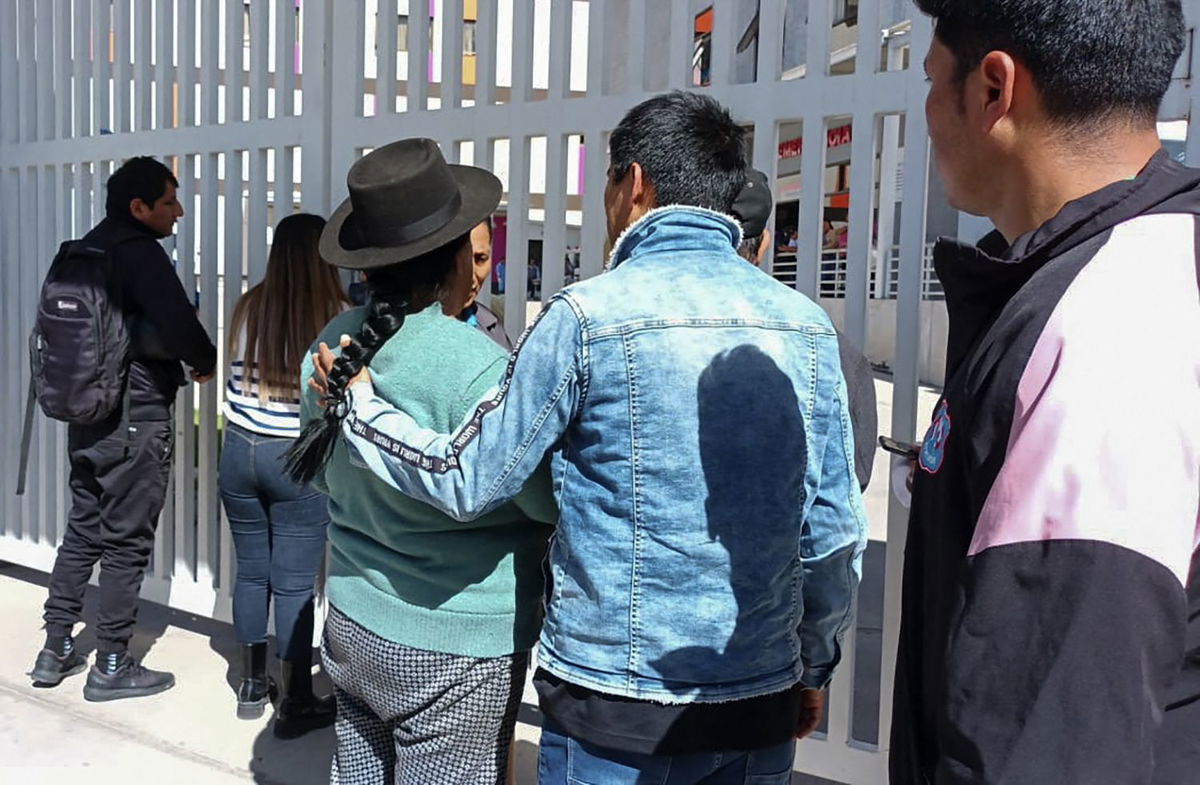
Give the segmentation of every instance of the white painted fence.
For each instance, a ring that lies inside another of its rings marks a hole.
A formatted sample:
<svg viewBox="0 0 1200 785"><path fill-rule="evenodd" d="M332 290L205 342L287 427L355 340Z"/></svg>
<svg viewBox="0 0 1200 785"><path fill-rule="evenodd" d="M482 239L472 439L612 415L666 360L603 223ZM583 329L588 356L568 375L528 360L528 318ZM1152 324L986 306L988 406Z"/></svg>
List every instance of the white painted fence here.
<svg viewBox="0 0 1200 785"><path fill-rule="evenodd" d="M25 347L39 284L60 239L82 235L103 213L105 179L119 160L143 153L171 160L188 215L180 222L173 249L185 287L198 292L200 313L211 334L218 335L245 278L257 281L265 268L271 225L295 207L325 214L344 196L344 174L359 152L401 137L428 136L440 142L448 157L506 172L508 214L506 324L512 334L524 327L528 213L543 216L544 259L557 259L566 245L567 219L581 216L582 276L600 273L605 236L602 196L607 134L631 105L663 88L691 88L695 15L710 3L693 0L481 0L472 32L477 52L474 84L463 84L463 0L0 0L0 327L5 370L0 382L0 558L48 570L67 509L65 427L37 418L28 494L14 496L21 422L28 374ZM901 438L914 436L928 167L921 60L932 36L929 24L914 13L911 28L881 16L892 0L859 0L857 32L839 28L838 68L844 71L848 40L858 53L853 74L829 73L834 0L810 0L802 32L808 64L783 78L784 13L804 12L804 3L760 0L757 47L737 52L748 0L716 0L711 45L711 93L754 130L753 163L776 181L781 127L804 123L796 286L812 295L817 292L827 128L851 122L853 162L849 186L850 233L844 279L845 330L860 345L867 334L869 264L872 230L891 236L891 211L873 228L875 195L895 185L900 116L906 140L896 272L886 272L896 304L895 396L890 431ZM224 619L230 617L231 547L215 489L220 381L182 392L176 421L177 461L145 595L175 607ZM885 739L890 712L905 514L893 503L888 523L882 670L877 684L853 685L855 635L847 637L846 662L832 688L827 735L800 744L797 769L851 784L883 782L886 750L850 737L855 688L878 691L880 735ZM1188 119L1200 98L1188 80L1196 63L1190 48L1165 105L1163 119ZM562 284L561 264L545 264L542 291L546 297ZM410 21L405 54L398 51L394 19L402 9ZM568 172L568 156L582 144L586 154L582 173ZM1186 150L1197 161L1200 138L1193 125ZM413 20L432 19L430 37ZM1184 0L1194 21L1200 0ZM531 194L530 172L544 188Z"/></svg>

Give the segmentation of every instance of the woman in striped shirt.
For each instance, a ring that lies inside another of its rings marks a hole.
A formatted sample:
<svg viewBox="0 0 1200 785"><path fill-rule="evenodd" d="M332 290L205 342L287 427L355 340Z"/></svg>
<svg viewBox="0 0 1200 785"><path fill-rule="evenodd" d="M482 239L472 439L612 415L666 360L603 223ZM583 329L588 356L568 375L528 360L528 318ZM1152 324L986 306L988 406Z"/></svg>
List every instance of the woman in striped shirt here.
<svg viewBox="0 0 1200 785"><path fill-rule="evenodd" d="M266 668L267 622L270 599L274 598L276 635L283 692L275 715L274 734L290 739L334 722L333 701L313 696L311 679L314 581L323 556L328 522L327 498L313 488L297 484L284 474L281 456L299 434L300 363L320 329L349 304L335 269L321 258L317 247L325 220L312 214L294 214L282 219L275 231L265 278L242 296L235 305L229 330L224 441L219 470L219 486L238 559L233 597L234 626L242 651L242 674L238 692L238 717L249 719L260 717L273 689Z"/></svg>

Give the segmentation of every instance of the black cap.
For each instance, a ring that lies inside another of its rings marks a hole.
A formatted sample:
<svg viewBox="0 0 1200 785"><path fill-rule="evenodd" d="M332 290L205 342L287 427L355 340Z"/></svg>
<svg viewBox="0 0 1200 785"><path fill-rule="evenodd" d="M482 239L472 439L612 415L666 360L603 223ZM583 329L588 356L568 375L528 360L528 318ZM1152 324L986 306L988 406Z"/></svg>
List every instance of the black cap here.
<svg viewBox="0 0 1200 785"><path fill-rule="evenodd" d="M734 201L732 208L733 215L742 223L744 236L748 238L757 237L763 233L772 210L773 202L767 176L758 170L750 168L747 172L747 181Z"/></svg>

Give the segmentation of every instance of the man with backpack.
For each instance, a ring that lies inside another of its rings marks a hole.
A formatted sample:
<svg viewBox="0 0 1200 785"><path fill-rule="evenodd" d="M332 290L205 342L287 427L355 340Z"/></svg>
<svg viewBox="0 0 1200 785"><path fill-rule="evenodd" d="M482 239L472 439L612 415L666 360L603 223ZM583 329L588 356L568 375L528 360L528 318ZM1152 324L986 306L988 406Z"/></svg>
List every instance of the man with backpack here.
<svg viewBox="0 0 1200 785"><path fill-rule="evenodd" d="M45 414L67 422L72 507L50 580L44 615L47 638L30 675L36 685L53 686L86 667L86 659L73 648L72 629L81 619L84 592L96 562L100 562L97 659L84 688L85 699L99 701L156 694L174 686L173 674L145 669L126 650L134 629L140 586L151 554L157 521L165 500L173 452L173 401L187 380L180 362L190 365L193 382L211 380L218 355L159 240L170 235L183 210L176 197L177 180L166 166L151 157L136 157L124 163L107 181L106 217L80 241L63 244L46 278L31 346L34 391Z"/></svg>

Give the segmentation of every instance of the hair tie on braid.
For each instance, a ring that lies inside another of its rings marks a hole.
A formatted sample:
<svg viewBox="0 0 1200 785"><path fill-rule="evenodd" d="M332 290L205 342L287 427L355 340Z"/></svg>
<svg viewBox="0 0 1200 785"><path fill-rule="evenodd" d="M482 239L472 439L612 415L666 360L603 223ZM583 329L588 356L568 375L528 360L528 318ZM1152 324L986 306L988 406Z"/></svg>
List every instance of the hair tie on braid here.
<svg viewBox="0 0 1200 785"><path fill-rule="evenodd" d="M349 405L347 389L350 380L369 364L377 352L403 325L405 318L406 302L393 303L384 297L372 298L367 317L359 331L335 361L327 379L323 415L309 422L284 455L285 472L300 484L310 483L327 463L333 452L342 423L348 413Z"/></svg>

